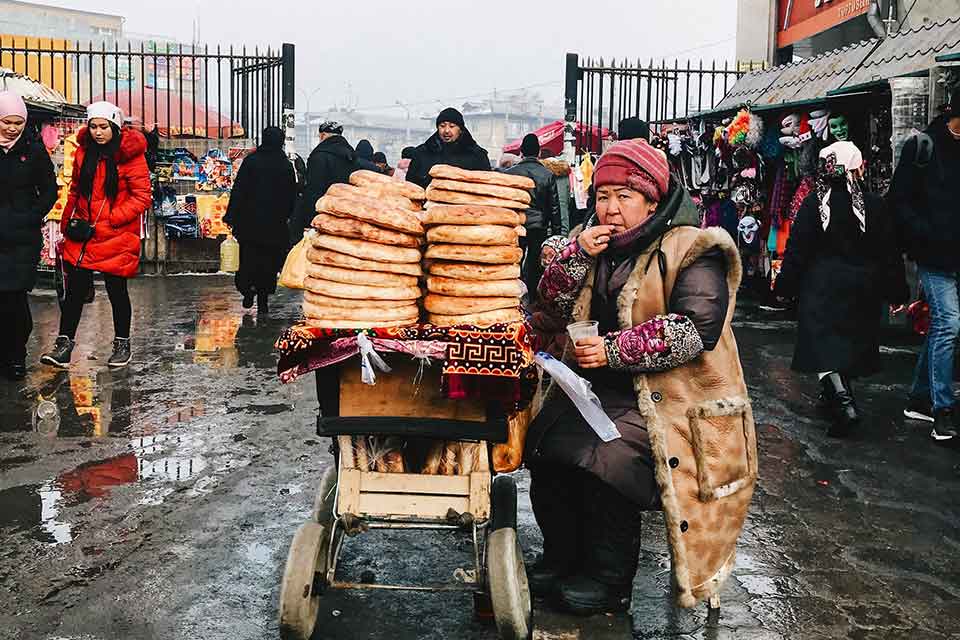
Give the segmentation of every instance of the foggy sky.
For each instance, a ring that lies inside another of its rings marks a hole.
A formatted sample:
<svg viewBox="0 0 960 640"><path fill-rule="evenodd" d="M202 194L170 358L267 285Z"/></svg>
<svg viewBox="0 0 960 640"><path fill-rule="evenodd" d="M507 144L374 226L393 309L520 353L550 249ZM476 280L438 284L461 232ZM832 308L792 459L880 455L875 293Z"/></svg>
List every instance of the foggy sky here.
<svg viewBox="0 0 960 640"><path fill-rule="evenodd" d="M344 2L289 0L170 0L140 3L127 0L53 0L49 4L126 16L125 30L128 37L148 35L166 37L190 43L197 19L200 43L273 46L289 41L297 46L297 110L306 109L306 94L314 94L309 109L319 111L351 100L359 108L404 115L402 109L389 107L399 100L409 104L412 114L436 113L442 104L461 104L465 97L530 87L553 103L562 104L562 77L565 52L578 52L583 56L627 58L674 57L711 60L732 60L735 52L736 0L493 0L456 2L448 0L351 0Z"/></svg>

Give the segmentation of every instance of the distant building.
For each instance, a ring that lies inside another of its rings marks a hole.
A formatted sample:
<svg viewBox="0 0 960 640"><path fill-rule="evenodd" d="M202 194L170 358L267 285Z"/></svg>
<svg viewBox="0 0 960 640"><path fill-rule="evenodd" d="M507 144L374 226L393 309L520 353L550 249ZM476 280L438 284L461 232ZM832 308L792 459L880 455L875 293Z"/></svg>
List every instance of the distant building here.
<svg viewBox="0 0 960 640"><path fill-rule="evenodd" d="M297 149L300 154L306 157L319 141L318 127L322 122L330 120L339 122L344 128L344 137L354 147L360 139L368 139L376 151L383 151L392 167L400 160L402 149L407 146L417 146L426 140L435 130L433 124L418 118L403 118L377 114L365 114L350 110L333 110L326 112L317 112L309 114L309 118L298 120L296 131Z"/></svg>
<svg viewBox="0 0 960 640"><path fill-rule="evenodd" d="M35 37L92 41L115 40L122 36L124 17L117 15L64 8L42 4L9 0L0 0L0 34L22 34Z"/></svg>
<svg viewBox="0 0 960 640"><path fill-rule="evenodd" d="M487 150L493 163L499 158L503 146L557 119L562 119L562 114L545 114L544 101L540 95L523 92L509 95L496 96L491 99L464 103L462 109L466 125L479 145Z"/></svg>

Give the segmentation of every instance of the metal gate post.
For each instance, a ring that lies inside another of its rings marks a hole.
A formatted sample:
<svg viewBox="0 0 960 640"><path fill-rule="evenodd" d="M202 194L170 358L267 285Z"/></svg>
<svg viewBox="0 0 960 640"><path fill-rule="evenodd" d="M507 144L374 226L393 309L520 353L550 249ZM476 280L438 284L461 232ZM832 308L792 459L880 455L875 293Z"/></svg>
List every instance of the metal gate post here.
<svg viewBox="0 0 960 640"><path fill-rule="evenodd" d="M575 150L576 136L575 131L576 125L578 84L580 76L579 71L579 59L577 53L566 53L565 83L565 110L564 143L563 152L565 160L571 164L575 162L576 148Z"/></svg>
<svg viewBox="0 0 960 640"><path fill-rule="evenodd" d="M291 157L296 153L295 86L295 45L285 42L282 46L282 97L283 117L285 132L285 151Z"/></svg>

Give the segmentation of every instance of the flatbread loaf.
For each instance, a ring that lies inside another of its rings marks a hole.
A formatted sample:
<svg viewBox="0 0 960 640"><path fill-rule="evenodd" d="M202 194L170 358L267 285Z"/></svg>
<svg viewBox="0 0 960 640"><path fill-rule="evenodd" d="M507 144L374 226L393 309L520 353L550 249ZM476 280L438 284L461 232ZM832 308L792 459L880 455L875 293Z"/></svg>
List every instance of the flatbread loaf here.
<svg viewBox="0 0 960 640"><path fill-rule="evenodd" d="M307 291L331 297L354 299L408 301L416 300L421 297L422 293L419 287L389 287L358 285L348 284L325 280L311 276L305 279L304 287Z"/></svg>
<svg viewBox="0 0 960 640"><path fill-rule="evenodd" d="M387 309L391 309L404 304L396 301L372 300L359 300L331 297L305 290L303 294L305 300L309 301L313 304L322 307L332 307L344 309L346 316L350 316L349 310L362 309L380 310ZM313 283L312 288L321 288L323 283Z"/></svg>
<svg viewBox="0 0 960 640"><path fill-rule="evenodd" d="M327 329L355 329L384 328L403 327L417 324L417 320L377 321L372 321L352 320L314 319L309 317L305 319L305 324L311 327Z"/></svg>
<svg viewBox="0 0 960 640"><path fill-rule="evenodd" d="M492 265L459 263L454 262L434 261L429 263L428 270L431 275L462 280L501 280L518 279L521 275L521 270L519 264Z"/></svg>
<svg viewBox="0 0 960 640"><path fill-rule="evenodd" d="M449 224L467 225L484 224L515 226L522 224L519 213L509 209L494 207L459 205L448 205L429 203L423 217L424 223L428 225Z"/></svg>
<svg viewBox="0 0 960 640"><path fill-rule="evenodd" d="M427 243L446 243L491 246L518 246L518 236L516 230L512 227L493 225L438 225L427 230Z"/></svg>
<svg viewBox="0 0 960 640"><path fill-rule="evenodd" d="M514 264L519 263L522 257L522 251L519 247L499 246L484 246L453 244L434 244L429 246L424 257L431 259L448 260L458 262L474 262L488 264Z"/></svg>
<svg viewBox="0 0 960 640"><path fill-rule="evenodd" d="M523 292L520 281L516 279L500 280L468 280L442 277L438 276L429 276L427 280L427 288L431 293L448 296L461 297L511 297L519 299Z"/></svg>
<svg viewBox="0 0 960 640"><path fill-rule="evenodd" d="M317 212L327 213L343 217L354 218L389 229L417 235L423 235L423 226L419 217L410 210L392 207L372 197L362 196L340 196L326 195L317 201Z"/></svg>
<svg viewBox="0 0 960 640"><path fill-rule="evenodd" d="M419 317L419 307L415 304L395 306L389 309L373 309L369 308L365 309L356 308L352 309L319 305L311 301L304 300L303 308L305 318L340 320L381 321L392 321L401 320L416 321Z"/></svg>
<svg viewBox="0 0 960 640"><path fill-rule="evenodd" d="M376 185L381 188L386 192L414 200L422 201L426 199L426 194L422 187L410 182L394 180L392 177L367 170L359 170L353 172L350 176L350 184L363 187L370 185Z"/></svg>
<svg viewBox="0 0 960 640"><path fill-rule="evenodd" d="M434 179L431 183L431 187L442 190L486 196L515 201L528 206L532 199L528 191L514 188L495 185L440 179Z"/></svg>
<svg viewBox="0 0 960 640"><path fill-rule="evenodd" d="M366 260L372 260L380 262L403 263L420 263L421 253L418 249L410 248L396 247L358 239L346 238L324 234L317 234L311 240L312 246L316 248L327 249Z"/></svg>
<svg viewBox="0 0 960 640"><path fill-rule="evenodd" d="M325 195L345 197L372 197L388 205L402 209L415 210L420 210L422 205L406 197L401 196L384 188L377 183L372 182L362 186L340 183L336 183L330 186Z"/></svg>
<svg viewBox="0 0 960 640"><path fill-rule="evenodd" d="M424 301L424 305L428 312L436 314L449 315L463 315L479 313L501 309L519 308L519 300L515 297L464 297L446 296L434 294L428 294Z"/></svg>
<svg viewBox="0 0 960 640"><path fill-rule="evenodd" d="M470 171L447 165L435 165L429 172L431 177L435 178L502 186L526 190L532 190L535 186L534 181L528 177L518 176L492 171Z"/></svg>
<svg viewBox="0 0 960 640"><path fill-rule="evenodd" d="M366 271L373 271L418 276L423 274L420 263L390 263L363 259L337 252L311 246L307 252L307 259L309 263L333 266Z"/></svg>
<svg viewBox="0 0 960 640"><path fill-rule="evenodd" d="M427 197L429 201L453 204L485 206L491 206L512 209L527 209L528 205L516 201L474 194L463 193L438 189L431 185L427 190Z"/></svg>
<svg viewBox="0 0 960 640"><path fill-rule="evenodd" d="M346 218L324 213L320 213L313 219L312 226L324 233L336 236L362 239L381 244L401 247L418 248L422 243L422 236L413 235L387 229L353 218Z"/></svg>
<svg viewBox="0 0 960 640"><path fill-rule="evenodd" d="M399 287L415 287L418 283L418 278L414 276L387 273L372 271L362 271L325 265L311 264L308 261L306 275L319 279L340 282L346 284L356 284L368 286Z"/></svg>
<svg viewBox="0 0 960 640"><path fill-rule="evenodd" d="M460 325L481 326L488 326L493 324L518 322L522 321L523 317L519 309L503 309L493 311L473 314L457 315L428 314L427 321L431 324L438 326L456 326Z"/></svg>

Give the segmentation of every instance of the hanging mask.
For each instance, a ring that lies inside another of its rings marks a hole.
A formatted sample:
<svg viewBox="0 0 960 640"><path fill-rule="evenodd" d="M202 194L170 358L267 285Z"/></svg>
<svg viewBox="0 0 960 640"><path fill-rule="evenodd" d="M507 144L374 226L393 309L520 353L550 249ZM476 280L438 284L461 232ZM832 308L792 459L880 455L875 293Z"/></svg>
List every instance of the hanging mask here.
<svg viewBox="0 0 960 640"><path fill-rule="evenodd" d="M839 115L830 119L829 122L830 133L836 141L848 141L849 137L849 123L844 115Z"/></svg>
<svg viewBox="0 0 960 640"><path fill-rule="evenodd" d="M797 136L800 132L801 115L795 112L794 114L790 114L783 118L781 122L781 133L785 136Z"/></svg>
<svg viewBox="0 0 960 640"><path fill-rule="evenodd" d="M828 123L830 116L830 112L827 110L818 110L810 112L809 116L809 123L815 137L819 138L825 142L827 141L828 135Z"/></svg>

